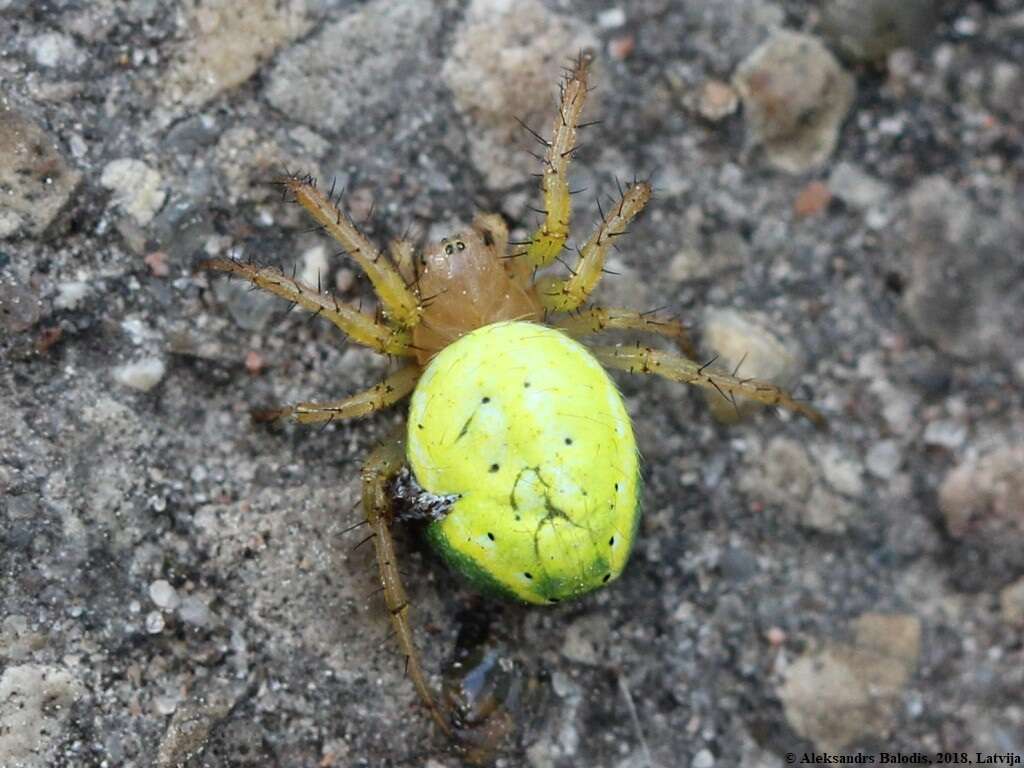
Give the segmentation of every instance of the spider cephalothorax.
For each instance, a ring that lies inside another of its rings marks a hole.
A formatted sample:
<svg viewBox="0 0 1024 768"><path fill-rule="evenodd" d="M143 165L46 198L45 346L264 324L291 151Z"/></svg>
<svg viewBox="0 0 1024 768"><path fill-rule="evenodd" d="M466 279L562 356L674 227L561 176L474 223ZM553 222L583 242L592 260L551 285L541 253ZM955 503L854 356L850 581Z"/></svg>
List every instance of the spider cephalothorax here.
<svg viewBox="0 0 1024 768"><path fill-rule="evenodd" d="M364 416L412 395L407 430L390 438L369 457L362 472L364 510L376 551L384 597L413 682L436 723L448 734L451 726L436 703L422 671L409 620L409 603L401 583L390 528L396 517L392 497L398 479L403 506L431 519L427 535L447 562L484 591L531 603L553 603L581 595L616 578L626 564L639 516L638 457L629 418L605 367L656 375L710 389L734 403L738 397L790 409L822 424L822 416L774 385L737 377L698 362L681 323L634 310L585 305L603 273L606 250L647 204L652 190L646 182L632 182L577 252L568 278L543 273L562 253L569 233L570 199L567 170L586 93L589 56L581 55L565 79L541 178L545 219L526 244L509 245L507 226L498 214L479 214L470 227L416 254L409 242L395 241L385 256L359 232L331 194L321 193L312 177L289 176L280 183L364 269L380 300L380 311L372 315L273 269L220 258L205 262L205 268L232 273L333 322L354 341L406 362L377 386L335 402L295 404L270 413L304 423L331 422ZM683 356L644 346L585 346L578 340L609 328L648 332L675 339Z"/></svg>

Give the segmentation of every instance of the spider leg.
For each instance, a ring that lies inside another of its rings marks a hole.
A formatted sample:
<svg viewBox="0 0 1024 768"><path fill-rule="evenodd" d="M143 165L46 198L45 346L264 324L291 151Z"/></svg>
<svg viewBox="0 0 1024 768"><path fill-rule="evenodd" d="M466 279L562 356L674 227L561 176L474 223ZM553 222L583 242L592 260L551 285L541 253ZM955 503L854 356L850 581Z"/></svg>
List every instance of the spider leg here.
<svg viewBox="0 0 1024 768"><path fill-rule="evenodd" d="M312 216L324 230L334 238L364 270L373 285L387 316L403 327L411 327L417 324L421 311L419 300L414 291L407 286L398 269L359 231L351 220L336 204L333 198L320 191L312 178L293 176L282 179L281 183Z"/></svg>
<svg viewBox="0 0 1024 768"><path fill-rule="evenodd" d="M606 330L634 330L648 332L673 339L686 356L692 359L696 358L697 353L686 327L676 318L661 318L650 312L640 312L619 308L591 307L550 322L552 326L559 329L576 338L599 333Z"/></svg>
<svg viewBox="0 0 1024 768"><path fill-rule="evenodd" d="M372 537L379 568L385 602L401 650L407 661L407 673L433 720L446 735L451 735L451 729L436 701L423 673L419 652L415 645L409 618L409 600L402 584L390 528L393 514L388 487L390 481L405 463L405 439L402 431L397 431L371 453L362 469L362 493L364 509Z"/></svg>
<svg viewBox="0 0 1024 768"><path fill-rule="evenodd" d="M633 346L627 347L602 346L589 348L595 357L607 367L626 371L633 373L658 375L671 380L694 385L716 391L724 398L735 404L736 396L768 405L784 408L807 418L820 428L827 428L827 423L823 415L815 409L795 399L786 391L772 384L750 379L741 379L710 367L709 363L703 364L649 347Z"/></svg>
<svg viewBox="0 0 1024 768"><path fill-rule="evenodd" d="M401 276L405 282L406 286L412 286L416 284L417 275L414 260L415 255L413 245L408 241L404 239L395 239L389 245L389 253Z"/></svg>
<svg viewBox="0 0 1024 768"><path fill-rule="evenodd" d="M588 70L593 58L590 53L582 52L561 86L561 98L558 113L555 118L551 141L544 141L547 148L541 180L545 220L533 234L526 248L515 255L526 255L524 260L527 273L552 263L562 250L569 233L571 202L568 174L569 163L577 147L577 130L580 116L586 99Z"/></svg>
<svg viewBox="0 0 1024 768"><path fill-rule="evenodd" d="M542 277L536 284L537 296L543 306L551 311L566 312L580 307L596 287L603 271L607 248L616 237L624 233L629 224L644 208L651 196L651 186L645 182L635 182L628 185L617 205L607 213L594 233L578 253L576 268L570 268L571 274L569 278Z"/></svg>
<svg viewBox="0 0 1024 768"><path fill-rule="evenodd" d="M200 263L199 268L233 274L248 280L255 286L289 301L329 320L356 342L385 354L400 356L413 356L415 352L411 345L411 337L409 332L380 321L349 304L339 301L334 297L285 274L275 267L258 267L235 260L223 258L213 258Z"/></svg>
<svg viewBox="0 0 1024 768"><path fill-rule="evenodd" d="M362 417L391 406L413 391L423 369L415 365L409 365L386 377L383 381L371 388L339 400L327 402L301 402L294 405L271 410L259 411L254 414L257 421L271 421L289 418L299 423L308 424L339 421Z"/></svg>

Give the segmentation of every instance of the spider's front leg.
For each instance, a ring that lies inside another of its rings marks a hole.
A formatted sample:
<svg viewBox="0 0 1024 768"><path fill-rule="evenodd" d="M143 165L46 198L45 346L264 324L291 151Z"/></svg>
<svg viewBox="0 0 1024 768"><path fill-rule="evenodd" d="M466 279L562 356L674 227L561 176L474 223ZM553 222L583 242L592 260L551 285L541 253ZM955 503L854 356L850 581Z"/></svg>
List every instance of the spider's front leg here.
<svg viewBox="0 0 1024 768"><path fill-rule="evenodd" d="M409 600L402 583L390 528L394 515L389 489L390 484L405 463L405 439L403 431L396 431L369 456L362 470L362 500L378 563L385 602L400 648L406 659L407 673L435 723L448 736L452 735L451 727L435 700L423 672L420 656L415 644L409 619Z"/></svg>
<svg viewBox="0 0 1024 768"><path fill-rule="evenodd" d="M417 324L422 310L418 296L406 283L398 268L387 259L358 229L346 213L339 208L332 194L325 194L319 190L311 177L290 176L280 180L281 185L294 196L296 202L303 206L322 228L336 240L360 266L369 278L381 302L385 315L401 327L408 328Z"/></svg>
<svg viewBox="0 0 1024 768"><path fill-rule="evenodd" d="M201 262L199 268L236 275L249 281L255 287L276 295L306 310L329 320L354 341L382 353L397 356L415 356L409 331L382 321L361 311L352 305L338 300L333 296L285 274L275 267L261 267L226 258L214 258Z"/></svg>
<svg viewBox="0 0 1024 768"><path fill-rule="evenodd" d="M569 233L571 210L571 197L568 175L569 162L577 148L577 131L588 88L588 71L593 58L591 53L582 52L561 87L561 98L550 141L538 137L547 148L541 180L545 220L533 234L525 249L513 254L524 258L515 258L516 266L523 277L528 277L537 269L550 265L562 250Z"/></svg>

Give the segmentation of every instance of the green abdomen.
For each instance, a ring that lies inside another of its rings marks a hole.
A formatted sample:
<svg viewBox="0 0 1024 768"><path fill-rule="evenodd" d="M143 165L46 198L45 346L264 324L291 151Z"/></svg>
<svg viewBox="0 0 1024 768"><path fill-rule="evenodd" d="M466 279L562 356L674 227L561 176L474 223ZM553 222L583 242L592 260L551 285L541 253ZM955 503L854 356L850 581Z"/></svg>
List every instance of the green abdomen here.
<svg viewBox="0 0 1024 768"><path fill-rule="evenodd" d="M413 395L409 414L408 459L419 484L433 494L461 494L446 516L428 527L429 538L448 563L483 590L532 603L552 603L582 595L618 577L627 562L639 517L638 459L630 421L617 390L602 367L583 346L553 328L512 321L490 325L470 333L443 350L429 365Z"/></svg>

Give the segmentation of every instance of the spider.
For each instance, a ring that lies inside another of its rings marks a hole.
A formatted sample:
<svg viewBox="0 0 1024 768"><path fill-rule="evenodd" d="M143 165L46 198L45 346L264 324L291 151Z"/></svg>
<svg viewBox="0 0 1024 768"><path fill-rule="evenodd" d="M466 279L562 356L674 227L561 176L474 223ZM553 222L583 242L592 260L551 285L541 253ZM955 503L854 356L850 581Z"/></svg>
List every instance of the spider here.
<svg viewBox="0 0 1024 768"><path fill-rule="evenodd" d="M560 103L546 147L541 183L545 218L526 243L510 243L507 225L498 214L478 214L470 227L416 253L411 243L397 239L384 254L359 232L332 192L322 193L312 177L289 175L279 183L350 255L368 275L381 305L373 315L278 270L215 257L200 266L234 275L334 323L353 341L406 362L375 387L333 402L303 402L264 413L262 418L289 419L305 424L336 422L366 416L411 396L407 425L370 453L361 471L363 509L376 555L385 601L410 679L432 719L446 735L454 728L429 687L413 637L409 601L401 580L391 529L393 523L414 519L427 520L427 535L444 560L483 592L529 603L552 604L579 596L613 581L625 567L639 519L639 460L629 417L606 368L658 376L710 389L735 404L738 397L789 409L821 425L824 417L773 384L741 378L698 362L683 324L634 310L586 305L602 276L607 250L648 203L652 187L642 180L628 184L577 253L565 279L538 272L561 258L569 233L571 201L567 168L574 153L592 56L583 52L561 83ZM684 355L645 346L585 346L578 340L611 328L647 332L675 340Z"/></svg>

